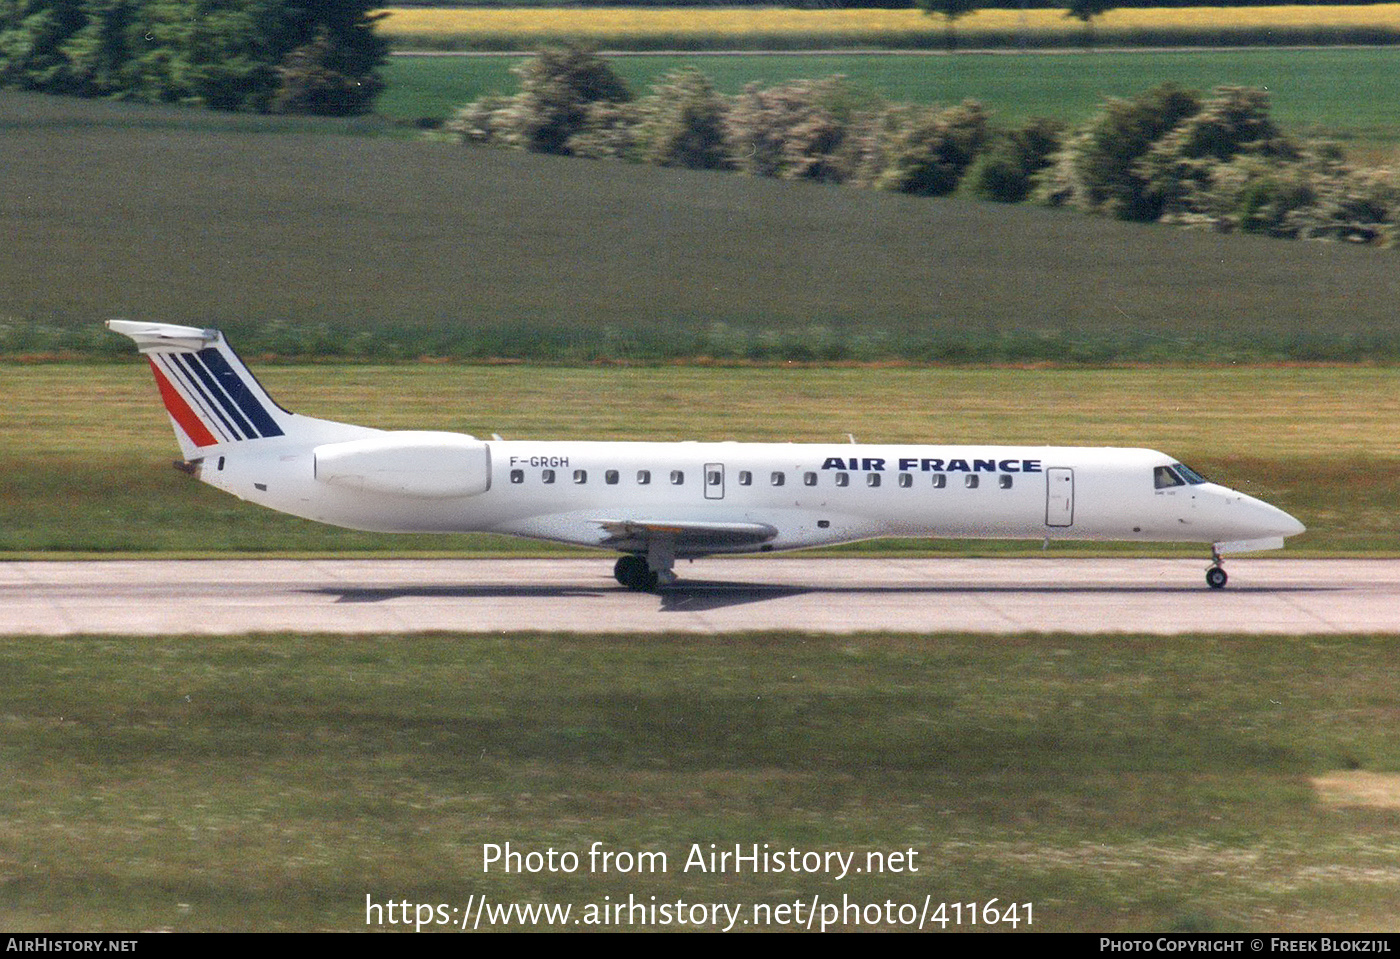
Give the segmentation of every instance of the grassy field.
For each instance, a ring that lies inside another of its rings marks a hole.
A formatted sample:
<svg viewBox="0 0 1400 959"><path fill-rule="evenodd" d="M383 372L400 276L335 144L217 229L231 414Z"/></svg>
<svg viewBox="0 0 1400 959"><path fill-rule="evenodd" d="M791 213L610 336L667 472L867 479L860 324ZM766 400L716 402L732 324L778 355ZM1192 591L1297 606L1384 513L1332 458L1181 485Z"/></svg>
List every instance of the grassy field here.
<svg viewBox="0 0 1400 959"><path fill-rule="evenodd" d="M470 901L600 904L604 901L770 903L857 901L1033 903L1034 931L1395 930L1400 753L1389 720L1400 706L1395 685L1376 680L1400 670L1400 649L1390 637L1041 637L748 635L717 638L539 635L480 636L0 639L0 676L7 688L0 779L0 910L8 930L364 930L366 897L467 909ZM702 874L681 868L693 843L864 855L912 850L918 874ZM576 875L483 872L484 844L509 842L516 851L574 851L584 860ZM589 873L587 853L593 841L614 852L665 852L669 868L654 874Z"/></svg>
<svg viewBox="0 0 1400 959"><path fill-rule="evenodd" d="M378 29L398 48L466 50L527 50L546 42L583 42L608 50L885 48L904 49L946 48L950 37L943 17L926 15L919 10L736 8L639 9L515 8L435 9L391 8ZM959 19L954 30L955 42L967 47L1008 49L1105 45L1179 46L1190 45L1391 43L1400 39L1400 4L1344 6L1208 7L1110 10L1094 20L1091 32L1061 9L983 9Z"/></svg>
<svg viewBox="0 0 1400 959"><path fill-rule="evenodd" d="M0 222L11 242L0 245L0 356L65 351L115 355L124 347L98 325L111 315L223 326L252 352L385 358L498 356L558 360L690 358L955 361L1014 360L1393 360L1400 355L1400 278L1392 252L1138 226L1039 208L916 198L869 191L348 135L355 125L197 116L186 111L0 94L9 191Z"/></svg>
<svg viewBox="0 0 1400 959"><path fill-rule="evenodd" d="M1260 49L1224 51L1069 52L1053 55L870 56L843 54L614 57L609 63L639 95L668 72L688 65L710 76L720 91L735 95L749 82L771 83L841 74L859 88L896 102L951 104L973 97L993 111L997 121L1011 126L1038 115L1076 123L1089 119L1109 96L1130 97L1167 80L1191 89L1208 90L1227 84L1268 89L1275 119L1293 133L1332 136L1382 162L1395 159L1400 148L1400 118L1391 106L1400 96L1400 72L1395 69L1396 51L1381 49ZM449 117L462 104L484 96L515 93L519 81L509 70L519 59L506 57L394 57L387 66L388 88L377 103L383 114L402 120Z"/></svg>
<svg viewBox="0 0 1400 959"><path fill-rule="evenodd" d="M395 366L267 366L253 362L262 382L283 405L299 412L384 428L444 429L511 438L799 441L844 441L848 431L864 442L985 442L1147 446L1170 452L1219 481L1265 498L1300 517L1311 531L1290 543L1289 552L1400 553L1400 460L1400 371L1392 368L1202 367L1197 368L1021 369L598 367L565 368L415 364ZM191 481L168 466L179 454L147 368L134 356L121 365L13 364L0 366L0 436L0 556L36 552L415 551L540 550L538 543L474 536L390 536L337 530L256 508ZM997 551L1028 546L915 541L859 547L940 552Z"/></svg>

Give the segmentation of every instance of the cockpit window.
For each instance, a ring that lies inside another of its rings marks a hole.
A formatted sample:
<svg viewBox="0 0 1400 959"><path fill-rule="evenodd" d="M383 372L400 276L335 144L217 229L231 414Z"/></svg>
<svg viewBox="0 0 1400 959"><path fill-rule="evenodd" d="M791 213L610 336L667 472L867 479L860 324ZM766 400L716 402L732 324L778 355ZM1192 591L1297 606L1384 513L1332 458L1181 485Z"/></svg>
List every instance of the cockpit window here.
<svg viewBox="0 0 1400 959"><path fill-rule="evenodd" d="M1208 482L1202 475L1182 464L1176 463L1173 467L1178 474L1190 485L1199 485Z"/></svg>
<svg viewBox="0 0 1400 959"><path fill-rule="evenodd" d="M1160 490L1184 485L1184 480L1169 466L1159 466L1154 469L1154 484L1156 489Z"/></svg>

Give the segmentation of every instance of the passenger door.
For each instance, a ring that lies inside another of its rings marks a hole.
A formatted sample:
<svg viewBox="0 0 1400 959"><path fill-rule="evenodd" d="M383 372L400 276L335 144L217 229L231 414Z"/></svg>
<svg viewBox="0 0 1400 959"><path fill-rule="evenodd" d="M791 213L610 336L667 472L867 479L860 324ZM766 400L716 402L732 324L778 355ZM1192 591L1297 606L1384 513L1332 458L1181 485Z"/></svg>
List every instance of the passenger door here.
<svg viewBox="0 0 1400 959"><path fill-rule="evenodd" d="M706 499L719 500L724 498L725 478L724 464L711 463L704 466L704 494Z"/></svg>

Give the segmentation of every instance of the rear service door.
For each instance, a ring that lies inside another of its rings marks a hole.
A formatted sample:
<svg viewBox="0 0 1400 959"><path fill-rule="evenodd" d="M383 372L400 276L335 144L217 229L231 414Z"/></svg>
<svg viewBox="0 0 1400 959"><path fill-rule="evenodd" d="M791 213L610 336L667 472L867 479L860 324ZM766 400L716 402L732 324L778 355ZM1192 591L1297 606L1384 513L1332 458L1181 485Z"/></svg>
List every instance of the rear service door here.
<svg viewBox="0 0 1400 959"><path fill-rule="evenodd" d="M1045 524L1050 527L1069 527L1073 525L1074 507L1074 481L1073 470L1069 468L1050 467L1046 470L1047 484L1046 517Z"/></svg>

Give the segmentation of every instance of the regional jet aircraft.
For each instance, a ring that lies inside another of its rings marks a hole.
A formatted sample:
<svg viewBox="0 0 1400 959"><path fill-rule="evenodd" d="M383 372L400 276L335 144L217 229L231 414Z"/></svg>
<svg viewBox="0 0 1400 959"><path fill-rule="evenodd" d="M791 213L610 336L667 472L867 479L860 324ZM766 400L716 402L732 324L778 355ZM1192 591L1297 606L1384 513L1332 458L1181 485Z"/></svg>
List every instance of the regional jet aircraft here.
<svg viewBox="0 0 1400 959"><path fill-rule="evenodd" d="M968 445L523 441L484 440L454 432L384 431L285 412L272 401L217 330L113 319L108 328L130 337L148 358L185 459L176 466L209 484L251 502L312 520L360 530L392 532L494 532L621 551L613 573L622 586L645 591L673 582L675 561L718 554L782 551L888 536L1202 543L1212 548L1206 583L1216 589L1227 584L1220 554L1280 548L1305 527L1289 514L1248 495L1215 484L1165 454L1146 449Z"/></svg>

